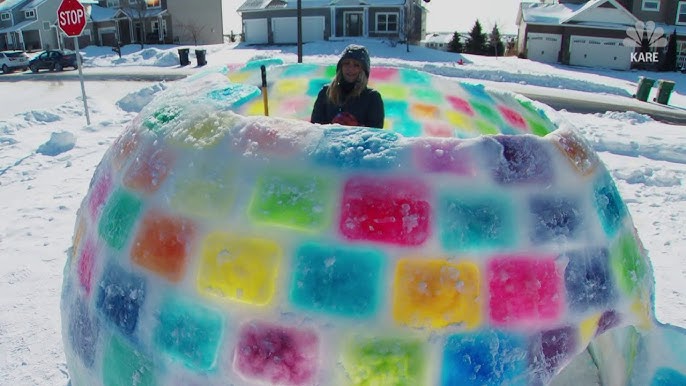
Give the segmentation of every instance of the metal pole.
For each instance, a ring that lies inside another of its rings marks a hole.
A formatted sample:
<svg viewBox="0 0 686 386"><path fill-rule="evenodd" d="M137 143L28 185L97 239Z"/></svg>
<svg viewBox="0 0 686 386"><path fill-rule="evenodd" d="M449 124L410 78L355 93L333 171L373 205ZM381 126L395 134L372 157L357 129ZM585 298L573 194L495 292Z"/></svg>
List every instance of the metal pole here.
<svg viewBox="0 0 686 386"><path fill-rule="evenodd" d="M405 26L406 36L405 35L406 43L406 52L410 53L410 36L413 32L414 26L414 0L408 0L407 2L408 6L406 18L405 22Z"/></svg>
<svg viewBox="0 0 686 386"><path fill-rule="evenodd" d="M262 85L261 89L263 98L263 102L264 112L265 116L269 116L268 103L268 92L266 74L266 69L265 65L261 65L260 67L261 71L261 75Z"/></svg>
<svg viewBox="0 0 686 386"><path fill-rule="evenodd" d="M74 37L75 50L76 52L78 69L83 101L84 105L84 109L87 123L87 125L90 125L89 110L88 111L87 99L84 84L82 69L82 64L78 39L75 35Z"/></svg>
<svg viewBox="0 0 686 386"><path fill-rule="evenodd" d="M298 63L302 63L302 54L303 56L302 47L302 0L297 0L297 47Z"/></svg>

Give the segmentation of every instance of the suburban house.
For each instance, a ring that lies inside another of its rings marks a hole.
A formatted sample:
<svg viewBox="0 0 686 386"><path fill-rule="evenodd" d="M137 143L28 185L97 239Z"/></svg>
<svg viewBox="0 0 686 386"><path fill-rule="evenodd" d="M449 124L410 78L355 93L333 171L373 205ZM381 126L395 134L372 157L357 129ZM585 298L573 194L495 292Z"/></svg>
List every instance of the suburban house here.
<svg viewBox="0 0 686 386"><path fill-rule="evenodd" d="M644 22L653 21L657 27L661 27L667 36L676 31L677 37L677 68L681 68L686 67L686 1L672 0L623 0L622 2L628 10L638 18Z"/></svg>
<svg viewBox="0 0 686 386"><path fill-rule="evenodd" d="M55 23L57 10L61 0L6 0L0 2L0 50L38 50L47 47L57 47L61 32Z"/></svg>
<svg viewBox="0 0 686 386"><path fill-rule="evenodd" d="M635 28L637 23L652 21L664 30L667 35L676 29L677 33L686 39L686 1L670 0L548 0L540 2L521 2L516 22L518 26L518 52L532 60L554 63L625 70L636 64L632 62L632 55L637 49L636 44L625 44L625 39L630 38L628 31ZM678 61L683 63L686 58L686 41L680 44L681 52ZM652 46L653 50L662 48Z"/></svg>
<svg viewBox="0 0 686 386"><path fill-rule="evenodd" d="M341 37L368 37L401 41L419 41L425 35L426 11L419 0L302 0L300 9L302 42L323 40ZM244 42L251 44L288 44L297 43L297 30L298 8L296 0L247 0L236 11L241 14L243 28L242 32Z"/></svg>
<svg viewBox="0 0 686 386"><path fill-rule="evenodd" d="M426 35L422 41L420 41L420 45L425 47L439 50L444 51L448 51L449 44L452 40L454 33L438 32L436 33L430 33ZM464 42L464 38L461 37L461 41Z"/></svg>
<svg viewBox="0 0 686 386"><path fill-rule="evenodd" d="M79 0L85 7L89 20L82 34L78 39L80 48L90 45L110 46L123 45L142 42L146 44L221 44L223 40L222 0ZM57 22L57 10L62 0L0 0L0 48L32 51L53 48L74 48L74 39L66 37L59 29Z"/></svg>
<svg viewBox="0 0 686 386"><path fill-rule="evenodd" d="M80 46L91 44L106 46L112 46L136 43L153 44L219 44L223 42L222 19L222 0L195 0L191 2L184 0L81 0L90 16L90 22L79 41ZM69 40L65 42L69 47Z"/></svg>

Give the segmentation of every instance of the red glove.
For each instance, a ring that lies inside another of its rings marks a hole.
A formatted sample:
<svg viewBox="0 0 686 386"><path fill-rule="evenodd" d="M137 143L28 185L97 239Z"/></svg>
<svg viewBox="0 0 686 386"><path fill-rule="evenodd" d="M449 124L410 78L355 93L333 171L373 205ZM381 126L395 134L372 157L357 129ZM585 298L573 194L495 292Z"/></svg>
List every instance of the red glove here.
<svg viewBox="0 0 686 386"><path fill-rule="evenodd" d="M359 124L356 118L351 114L347 112L342 112L338 114L333 118L332 123L334 123L349 126L359 126Z"/></svg>

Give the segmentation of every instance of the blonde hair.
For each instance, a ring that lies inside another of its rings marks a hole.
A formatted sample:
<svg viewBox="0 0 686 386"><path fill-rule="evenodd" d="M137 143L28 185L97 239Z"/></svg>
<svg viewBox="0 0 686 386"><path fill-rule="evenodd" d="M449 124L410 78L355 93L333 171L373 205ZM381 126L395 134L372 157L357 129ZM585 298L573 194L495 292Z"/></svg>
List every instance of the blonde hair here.
<svg viewBox="0 0 686 386"><path fill-rule="evenodd" d="M340 106L346 102L347 98L354 97L361 95L362 91L366 88L368 83L368 79L365 72L363 71L360 72L359 77L353 89L347 97L346 100L341 100L342 98L340 87L340 83L344 81L343 75L339 69L336 74L329 86L327 93L327 97L335 106Z"/></svg>

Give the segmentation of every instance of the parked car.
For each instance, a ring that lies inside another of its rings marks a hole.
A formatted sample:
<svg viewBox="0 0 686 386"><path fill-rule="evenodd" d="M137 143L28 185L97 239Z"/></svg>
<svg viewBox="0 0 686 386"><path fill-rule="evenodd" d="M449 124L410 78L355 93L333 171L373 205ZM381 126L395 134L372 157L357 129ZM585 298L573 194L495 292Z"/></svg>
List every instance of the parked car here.
<svg viewBox="0 0 686 386"><path fill-rule="evenodd" d="M27 71L29 64L29 58L27 54L22 51L0 51L0 68L2 72L6 74L19 69L23 71Z"/></svg>
<svg viewBox="0 0 686 386"><path fill-rule="evenodd" d="M68 50L47 50L32 58L29 62L29 68L35 73L42 69L47 69L51 71L61 71L66 67L71 67L78 70L78 64L76 54L76 52Z"/></svg>

